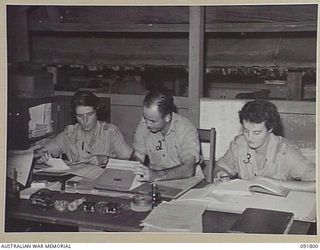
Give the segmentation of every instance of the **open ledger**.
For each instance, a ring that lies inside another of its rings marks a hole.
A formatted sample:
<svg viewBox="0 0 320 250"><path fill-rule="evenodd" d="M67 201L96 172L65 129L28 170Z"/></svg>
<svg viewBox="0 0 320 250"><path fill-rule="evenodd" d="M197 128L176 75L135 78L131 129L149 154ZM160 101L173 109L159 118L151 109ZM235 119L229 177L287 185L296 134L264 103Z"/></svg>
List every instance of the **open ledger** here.
<svg viewBox="0 0 320 250"><path fill-rule="evenodd" d="M152 184L148 182L140 182L138 176L134 174L134 170L142 164L140 162L123 160L114 159L110 159L107 165L106 169L102 175L97 178L94 188L102 190L109 190L136 193L147 194L151 193L152 189ZM168 198L176 198L197 184L203 179L202 176L194 176L192 177L183 179L175 180L158 181L154 182L157 186L161 194L161 197Z"/></svg>
<svg viewBox="0 0 320 250"><path fill-rule="evenodd" d="M135 194L150 194L152 190L152 184L147 182L140 182L138 176L134 174L134 170L142 164L140 162L115 159L109 159L108 163L105 169L100 168L96 166L88 164L80 164L81 166L59 166L50 170L55 174L63 172L64 174L69 173L77 175L67 181L65 192L75 193L73 192L100 195L125 196L130 197ZM160 181L155 182L161 194L161 197L170 199L178 197L190 189L203 180L203 176L195 176L185 179ZM55 190L60 190L59 184L50 186L50 189ZM41 172L49 170L50 168L47 168L40 170ZM60 164L62 160L59 158L58 163ZM92 177L90 173L95 173ZM98 173L96 173L94 170L98 170Z"/></svg>
<svg viewBox="0 0 320 250"><path fill-rule="evenodd" d="M264 179L257 178L251 181L242 180L238 179L225 182L222 183L216 186L212 191L212 193L216 194L227 195L237 195L250 196L255 192L268 194L278 196L286 197L288 194L290 190L282 187L281 186L277 186Z"/></svg>

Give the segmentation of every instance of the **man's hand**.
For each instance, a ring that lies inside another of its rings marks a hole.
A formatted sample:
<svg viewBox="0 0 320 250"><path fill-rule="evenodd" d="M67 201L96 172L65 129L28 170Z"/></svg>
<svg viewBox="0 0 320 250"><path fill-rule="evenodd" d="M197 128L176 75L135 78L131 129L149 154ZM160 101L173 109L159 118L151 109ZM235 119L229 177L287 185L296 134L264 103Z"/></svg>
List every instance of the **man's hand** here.
<svg viewBox="0 0 320 250"><path fill-rule="evenodd" d="M155 179L155 175L154 171L149 168L149 167L142 165L135 169L134 173L140 177L138 180L138 181L145 182L153 182Z"/></svg>
<svg viewBox="0 0 320 250"><path fill-rule="evenodd" d="M109 157L104 155L92 155L85 161L88 163L95 165L106 165L108 163L109 159Z"/></svg>

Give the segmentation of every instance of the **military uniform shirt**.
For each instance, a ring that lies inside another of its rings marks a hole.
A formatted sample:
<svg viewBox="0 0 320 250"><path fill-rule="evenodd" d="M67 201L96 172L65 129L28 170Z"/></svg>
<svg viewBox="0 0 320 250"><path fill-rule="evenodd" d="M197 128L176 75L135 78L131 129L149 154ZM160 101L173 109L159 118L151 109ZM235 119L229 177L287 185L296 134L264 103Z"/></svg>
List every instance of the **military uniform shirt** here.
<svg viewBox="0 0 320 250"><path fill-rule="evenodd" d="M189 120L175 113L172 113L172 120L168 131L164 136L161 132L153 133L149 130L143 117L135 131L133 148L138 152L145 155L148 155L150 160L151 165L159 166L157 170L170 168L182 164L187 155L191 155L195 157L196 162L199 162L199 154L200 150L199 141L197 130Z"/></svg>
<svg viewBox="0 0 320 250"><path fill-rule="evenodd" d="M316 176L315 169L315 164L304 157L298 147L289 143L287 139L270 133L265 159L259 167L255 161L253 149L249 148L244 135L238 135L230 144L229 148L223 157L219 159L216 165L223 168L232 175L238 174L240 178L249 180L257 176L263 176L285 181L294 180L311 181L315 181Z"/></svg>
<svg viewBox="0 0 320 250"><path fill-rule="evenodd" d="M69 160L73 162L79 161L86 158L90 155L103 155L123 159L129 159L131 155L133 150L125 141L118 127L112 124L100 121L97 121L97 125L94 130L93 135L90 141L88 143L85 139L84 132L81 128L80 124L70 125L65 128L65 130L56 136L47 147L52 154L56 157L62 154L66 154Z"/></svg>

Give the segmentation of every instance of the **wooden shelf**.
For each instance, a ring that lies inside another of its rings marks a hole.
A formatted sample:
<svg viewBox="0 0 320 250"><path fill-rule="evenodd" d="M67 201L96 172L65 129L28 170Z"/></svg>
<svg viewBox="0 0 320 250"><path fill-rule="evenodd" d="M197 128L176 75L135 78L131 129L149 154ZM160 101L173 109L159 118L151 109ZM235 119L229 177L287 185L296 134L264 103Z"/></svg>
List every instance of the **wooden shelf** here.
<svg viewBox="0 0 320 250"><path fill-rule="evenodd" d="M123 32L127 33L142 32L169 33L174 32L189 33L189 23L179 24L175 23L161 24L149 23L151 24L141 24L105 23L101 24L77 23L69 23L41 21L36 22L34 21L29 23L28 30L35 32L45 31L58 32L114 32L119 33ZM285 22L263 23L205 23L205 32L317 32L317 22L313 21L307 22Z"/></svg>

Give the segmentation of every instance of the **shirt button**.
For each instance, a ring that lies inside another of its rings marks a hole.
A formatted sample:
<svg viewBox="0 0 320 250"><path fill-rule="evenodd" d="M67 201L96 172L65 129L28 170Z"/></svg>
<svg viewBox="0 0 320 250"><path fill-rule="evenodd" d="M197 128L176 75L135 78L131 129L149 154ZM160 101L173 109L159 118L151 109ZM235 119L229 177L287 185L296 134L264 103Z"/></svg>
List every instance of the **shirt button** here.
<svg viewBox="0 0 320 250"><path fill-rule="evenodd" d="M165 157L165 154L163 154L163 157Z"/></svg>

